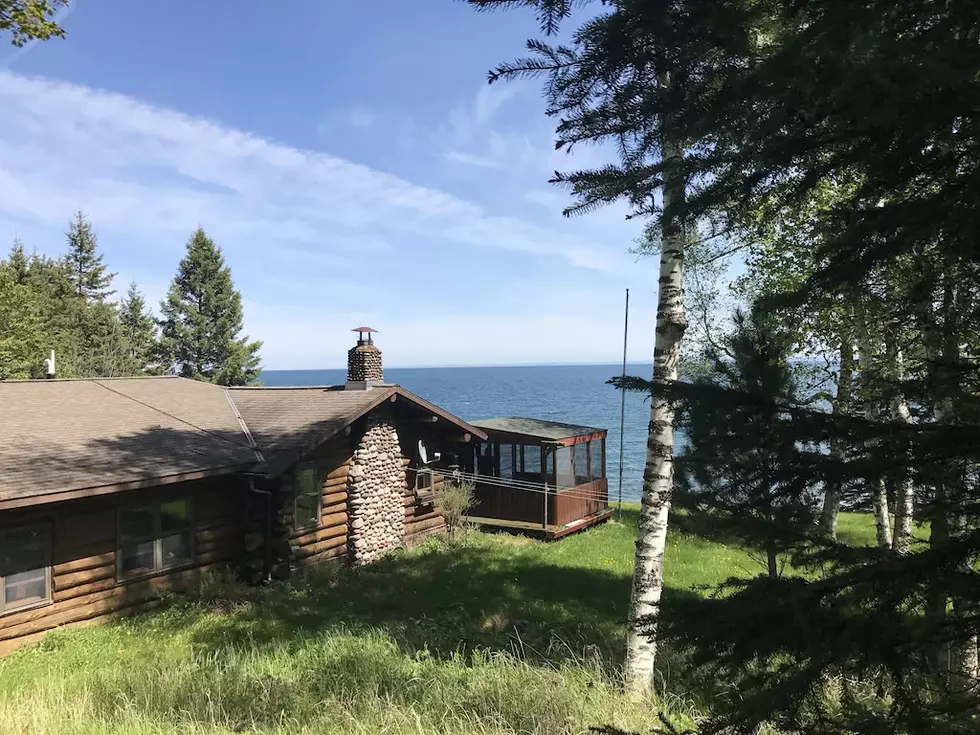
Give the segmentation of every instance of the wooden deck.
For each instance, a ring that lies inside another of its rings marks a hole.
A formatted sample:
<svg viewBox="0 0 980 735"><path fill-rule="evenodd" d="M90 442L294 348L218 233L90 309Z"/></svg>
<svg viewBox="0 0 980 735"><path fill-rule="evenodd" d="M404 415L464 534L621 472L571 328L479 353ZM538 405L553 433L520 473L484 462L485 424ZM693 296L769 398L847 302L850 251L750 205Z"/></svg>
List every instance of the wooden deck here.
<svg viewBox="0 0 980 735"><path fill-rule="evenodd" d="M606 508L599 512L563 525L550 524L546 527L540 523L473 516L466 516L466 520L479 525L524 533L544 538L546 540L553 540L585 529L608 519L615 512L615 508Z"/></svg>

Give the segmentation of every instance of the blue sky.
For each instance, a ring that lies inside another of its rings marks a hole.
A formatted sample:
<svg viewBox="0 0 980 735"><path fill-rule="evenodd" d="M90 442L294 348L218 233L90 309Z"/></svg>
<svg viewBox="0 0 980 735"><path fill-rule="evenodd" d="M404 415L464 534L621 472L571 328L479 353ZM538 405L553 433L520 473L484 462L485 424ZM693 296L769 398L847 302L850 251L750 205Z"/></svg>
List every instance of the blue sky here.
<svg viewBox="0 0 980 735"><path fill-rule="evenodd" d="M79 0L63 21L69 37L16 50L0 37L0 245L18 236L30 247L51 254L62 252L68 220L78 207L89 213L120 290L134 278L155 306L163 295L191 232L200 223L222 247L244 300L247 333L262 341L266 368L341 367L356 325L375 326L388 365L502 364L536 362L614 362L621 357L624 288L631 288L630 360L649 360L652 353L657 264L628 254L642 228L617 207L570 220L560 216L568 195L546 183L552 171L601 164L606 152L585 147L571 156L553 151L553 121L546 118L539 83L486 85L487 69L522 53L525 39L539 35L532 12L479 13L454 0L295 0L291 2Z"/></svg>

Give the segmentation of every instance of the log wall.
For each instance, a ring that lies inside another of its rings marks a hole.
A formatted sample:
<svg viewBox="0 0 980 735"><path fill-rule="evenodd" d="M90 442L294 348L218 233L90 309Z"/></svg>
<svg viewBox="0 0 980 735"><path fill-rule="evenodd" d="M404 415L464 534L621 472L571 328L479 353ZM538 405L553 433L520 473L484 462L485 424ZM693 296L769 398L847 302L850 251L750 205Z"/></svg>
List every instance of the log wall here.
<svg viewBox="0 0 980 735"><path fill-rule="evenodd" d="M343 437L323 444L306 462L315 464L322 472L320 523L317 527L290 531L293 565L302 566L327 560L346 558L349 516L348 511L348 475L352 454L352 443L349 437ZM283 480L288 483L293 482L290 476Z"/></svg>
<svg viewBox="0 0 980 735"><path fill-rule="evenodd" d="M32 509L0 513L0 523L5 527L17 527L40 522L47 523L51 531L51 601L41 606L0 615L0 655L38 638L50 629L69 624L102 622L108 615L145 610L157 604L163 592L186 588L205 570L230 565L241 556L241 500L243 488L238 478L228 477L183 483L154 489L135 490L96 498L73 500ZM178 568L124 581L117 580L116 561L116 528L118 508L185 498L192 499L192 518L195 529L192 563Z"/></svg>

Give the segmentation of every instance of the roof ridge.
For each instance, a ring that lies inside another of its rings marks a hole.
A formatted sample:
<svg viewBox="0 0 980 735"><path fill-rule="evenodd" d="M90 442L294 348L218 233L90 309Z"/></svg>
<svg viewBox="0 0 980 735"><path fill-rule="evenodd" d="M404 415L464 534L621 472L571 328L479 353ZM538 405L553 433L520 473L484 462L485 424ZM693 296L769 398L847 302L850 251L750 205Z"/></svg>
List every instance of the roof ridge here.
<svg viewBox="0 0 980 735"><path fill-rule="evenodd" d="M323 390L342 391L346 389L345 384L330 384L328 385L270 386L229 386L226 390L233 391L265 391L288 390ZM378 383L371 386L374 388L397 388L401 385L394 383Z"/></svg>
<svg viewBox="0 0 980 735"><path fill-rule="evenodd" d="M66 378L39 378L17 379L0 379L0 383L7 384L34 384L57 383L80 382L118 381L129 380L141 380L186 379L182 376L172 375L141 375L139 376L86 377ZM208 384L201 381L196 381L192 380L191 382L198 382L204 384Z"/></svg>

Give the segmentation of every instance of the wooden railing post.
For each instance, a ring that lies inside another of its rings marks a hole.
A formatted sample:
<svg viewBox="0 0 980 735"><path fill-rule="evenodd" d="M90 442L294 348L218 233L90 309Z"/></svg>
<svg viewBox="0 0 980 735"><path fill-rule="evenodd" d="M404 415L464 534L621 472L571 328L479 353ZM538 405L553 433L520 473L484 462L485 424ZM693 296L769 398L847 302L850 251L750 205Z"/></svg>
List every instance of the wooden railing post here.
<svg viewBox="0 0 980 735"><path fill-rule="evenodd" d="M548 521L548 500L549 492L547 482L544 485L544 491L543 495L544 499L543 526L544 530L547 531Z"/></svg>

